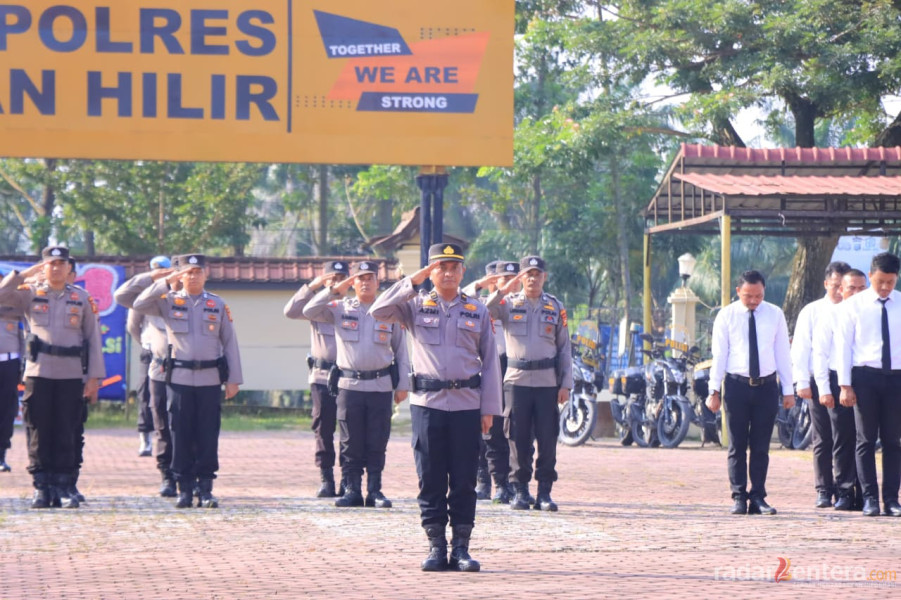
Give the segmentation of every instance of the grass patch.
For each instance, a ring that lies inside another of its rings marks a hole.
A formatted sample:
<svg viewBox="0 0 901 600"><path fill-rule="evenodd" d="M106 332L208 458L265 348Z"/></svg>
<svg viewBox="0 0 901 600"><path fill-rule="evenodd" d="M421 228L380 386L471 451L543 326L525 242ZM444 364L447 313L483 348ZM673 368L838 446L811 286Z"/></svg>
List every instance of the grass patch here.
<svg viewBox="0 0 901 600"><path fill-rule="evenodd" d="M311 425L311 418L302 411L286 409L271 409L265 406L256 411L251 407L243 407L223 405L221 427L222 431L273 431L308 430ZM86 429L135 429L137 422L136 408L120 402L101 402L89 408L89 417L86 425Z"/></svg>

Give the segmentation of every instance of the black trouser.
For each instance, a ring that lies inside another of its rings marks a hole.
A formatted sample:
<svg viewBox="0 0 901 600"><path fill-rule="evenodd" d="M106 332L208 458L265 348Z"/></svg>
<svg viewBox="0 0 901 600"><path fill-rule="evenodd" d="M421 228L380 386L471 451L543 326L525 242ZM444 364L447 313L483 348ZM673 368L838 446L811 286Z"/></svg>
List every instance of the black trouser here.
<svg viewBox="0 0 901 600"><path fill-rule="evenodd" d="M504 434L504 416L494 416L489 432L490 436L488 440L482 439L480 443L479 469L487 471L494 477L495 481L507 481L510 471L510 445ZM507 354L499 354L502 381L505 375L507 364Z"/></svg>
<svg viewBox="0 0 901 600"><path fill-rule="evenodd" d="M529 387L506 384L504 388L505 404L505 421L506 435L510 442L510 463L512 471L510 481L517 483L528 483L532 477L533 439L536 443L537 451L534 474L538 482L552 482L557 480L556 465L556 448L559 431L559 413L557 407L558 387Z"/></svg>
<svg viewBox="0 0 901 600"><path fill-rule="evenodd" d="M82 401L82 407L81 416L76 426L74 442L76 457L76 469L80 469L84 462L85 430L85 425L89 415L89 399L83 396Z"/></svg>
<svg viewBox="0 0 901 600"><path fill-rule="evenodd" d="M444 528L449 520L451 525L473 525L475 516L477 463L481 425L480 410L443 411L411 404L412 430L412 444L419 482L420 492L418 496L422 527L437 525Z"/></svg>
<svg viewBox="0 0 901 600"><path fill-rule="evenodd" d="M221 405L222 391L220 385L206 386L191 386L171 384L168 391L172 444L172 472L180 485L191 486L195 478L204 479L214 479L219 466L218 459L218 440L221 422Z"/></svg>
<svg viewBox="0 0 901 600"><path fill-rule="evenodd" d="M316 466L322 469L333 469L335 462L334 432L336 428L337 418L337 409L336 398L328 393L326 385L313 383L311 387L312 413L312 424L316 445L315 462Z"/></svg>
<svg viewBox="0 0 901 600"><path fill-rule="evenodd" d="M337 415L340 431L340 445L342 473L345 477L361 476L365 467L367 474L381 473L384 468L387 445L390 435L393 392L365 392L340 389L337 398Z"/></svg>
<svg viewBox="0 0 901 600"><path fill-rule="evenodd" d="M726 407L729 442L727 464L733 499L762 499L766 497L765 483L767 475L769 458L768 453L780 397L778 388L775 380L756 387L734 380L727 375L725 379L723 399ZM751 483L750 493L746 490L749 476ZM747 453L750 448L749 460Z"/></svg>
<svg viewBox="0 0 901 600"><path fill-rule="evenodd" d="M882 444L882 501L897 501L901 482L901 372L884 373L874 369L855 367L852 371L852 385L857 397L857 403L854 408L857 433L856 440L856 467L865 498L879 499L879 493L875 462L875 442L881 438Z"/></svg>
<svg viewBox="0 0 901 600"><path fill-rule="evenodd" d="M150 395L150 403L152 410L153 424L157 439L156 452L157 468L164 473L170 473L172 460L172 442L168 406L167 387L164 381L151 380L149 381Z"/></svg>
<svg viewBox="0 0 901 600"><path fill-rule="evenodd" d="M0 452L10 448L14 429L14 424L18 411L18 386L20 374L20 359L15 359L0 362Z"/></svg>
<svg viewBox="0 0 901 600"><path fill-rule="evenodd" d="M142 353L141 363L145 365L143 381L137 393L138 406L137 417L137 430L141 433L148 433L154 431L153 409L151 403L151 380L149 376L150 356L149 351L147 354L147 360Z"/></svg>
<svg viewBox="0 0 901 600"><path fill-rule="evenodd" d="M834 444L829 410L819 402L819 394L815 381L811 378L810 383L812 399L808 400L812 431L812 445L815 487L818 492L824 492L832 496L835 490L832 465Z"/></svg>
<svg viewBox="0 0 901 600"><path fill-rule="evenodd" d="M25 381L25 392L23 400L23 416L27 431L29 463L27 470L33 475L45 473L51 474L72 475L77 467L76 438L76 430L81 426L84 409L83 392L84 388L82 379L52 379L37 377L28 377Z"/></svg>
<svg viewBox="0 0 901 600"><path fill-rule="evenodd" d="M859 486L857 478L856 459L856 430L853 407L842 406L839 401L840 395L840 388L837 382L837 372L830 370L829 375L830 389L834 399L834 408L828 409L831 424L833 440L833 460L835 480L835 484L839 494L847 494Z"/></svg>

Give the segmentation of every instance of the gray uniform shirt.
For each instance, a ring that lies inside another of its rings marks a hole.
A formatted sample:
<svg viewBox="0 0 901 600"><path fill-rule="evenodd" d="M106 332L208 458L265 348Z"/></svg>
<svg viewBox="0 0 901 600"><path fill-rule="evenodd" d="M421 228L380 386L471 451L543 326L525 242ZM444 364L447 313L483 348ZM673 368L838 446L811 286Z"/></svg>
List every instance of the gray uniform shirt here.
<svg viewBox="0 0 901 600"><path fill-rule="evenodd" d="M226 383L239 384L243 382L240 356L236 334L228 307L219 296L206 291L194 298L185 291L173 292L165 280L161 279L140 293L133 303L134 310L152 316L161 316L166 325L168 341L173 345L172 357L179 360L214 360L224 355L228 363L229 375ZM212 368L194 370L183 368L174 368L171 379L171 383L190 386L208 386L221 384L217 368Z"/></svg>
<svg viewBox="0 0 901 600"><path fill-rule="evenodd" d="M0 304L22 311L31 332L47 344L65 347L81 347L86 340L88 347L88 371L84 374L80 356L56 356L45 353L39 353L36 361L27 360L24 376L57 379L105 378L105 372L99 323L94 302L89 293L82 288L67 284L62 291L54 291L46 284L35 285L27 284L17 271L12 271L0 281Z"/></svg>
<svg viewBox="0 0 901 600"><path fill-rule="evenodd" d="M500 368L490 317L486 308L465 295L458 295L451 303L444 303L434 294L417 294L408 276L394 285L377 298L370 311L376 319L402 324L411 333L413 350L412 361L414 374L425 378L443 380L466 380L481 372L481 387L476 389L469 388L414 392L409 396L412 404L445 411L480 410L481 415L501 415L501 393Z"/></svg>
<svg viewBox="0 0 901 600"><path fill-rule="evenodd" d="M128 308L127 329L133 340L143 348L148 348L156 360L151 362L149 369L149 375L152 380L160 382L165 382L165 374L160 361L166 358L168 346L168 339L165 322L161 317L143 314L133 309L133 304L138 295L153 283L152 276L147 272L136 276L126 282L115 291L114 298L117 303Z"/></svg>
<svg viewBox="0 0 901 600"><path fill-rule="evenodd" d="M21 356L24 352L24 334L21 325L21 321L24 313L21 308L10 306L0 306L0 354L18 354Z"/></svg>
<svg viewBox="0 0 901 600"><path fill-rule="evenodd" d="M371 371L387 367L396 359L400 376L397 390L411 390L409 374L410 368L404 330L401 325L378 320L371 313L371 307L362 303L356 298L343 298L336 294L331 294L329 289L324 289L315 295L303 311L305 316L314 322L334 324L337 347L337 365L343 370ZM339 388L367 392L384 392L392 390L390 376L386 375L376 379L364 380L341 377L338 384Z"/></svg>
<svg viewBox="0 0 901 600"><path fill-rule="evenodd" d="M565 308L554 296L544 293L537 299L530 301L521 291L504 298L498 291L488 297L487 305L491 315L503 324L506 335L508 360L526 360L531 361L559 357L560 381L559 387L569 389L573 388L571 344L567 322ZM504 382L525 387L558 387L557 373L553 367L530 370L516 369L509 362Z"/></svg>
<svg viewBox="0 0 901 600"><path fill-rule="evenodd" d="M335 336L335 328L332 323L318 322L311 322L311 354L314 359L326 360L332 362L336 362L337 352ZM316 293L305 284L286 304L283 311L286 317L293 319L301 319L308 320L303 313L304 308ZM314 367L309 374L309 384L327 385L328 370Z"/></svg>
<svg viewBox="0 0 901 600"><path fill-rule="evenodd" d="M497 351L500 356L506 354L506 337L503 325L499 320L491 319L494 329ZM474 282L463 288L463 293L471 297L475 297L484 304L487 302L487 299L490 295L486 289L478 290L482 293L478 295L475 286L475 282Z"/></svg>

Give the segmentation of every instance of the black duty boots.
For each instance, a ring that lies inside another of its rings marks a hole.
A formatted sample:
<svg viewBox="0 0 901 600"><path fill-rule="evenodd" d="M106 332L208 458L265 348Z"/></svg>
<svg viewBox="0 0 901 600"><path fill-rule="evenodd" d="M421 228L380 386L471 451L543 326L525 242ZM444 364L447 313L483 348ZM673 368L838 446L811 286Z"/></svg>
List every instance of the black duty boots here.
<svg viewBox="0 0 901 600"><path fill-rule="evenodd" d="M6 456L6 449L0 449L0 472L11 472L11 467L7 464L5 460Z"/></svg>
<svg viewBox="0 0 901 600"><path fill-rule="evenodd" d="M485 500L491 498L491 479L488 471L484 469L479 469L477 476L477 484L475 489L477 500Z"/></svg>
<svg viewBox="0 0 901 600"><path fill-rule="evenodd" d="M454 570L468 572L477 572L481 569L479 562L471 558L468 551L471 534L473 527L472 525L454 525L452 529L451 552L448 564L449 569Z"/></svg>
<svg viewBox="0 0 901 600"><path fill-rule="evenodd" d="M511 509L516 510L528 510L530 507L530 496L528 488L528 483L517 483L514 484L516 491L515 497L510 502Z"/></svg>
<svg viewBox="0 0 901 600"><path fill-rule="evenodd" d="M35 489L31 504L31 508L36 509L45 509L50 507L50 502L51 498L49 480L47 474L43 473L34 473L33 478L33 485Z"/></svg>
<svg viewBox="0 0 901 600"><path fill-rule="evenodd" d="M86 500L84 495L78 490L77 485L78 480L80 475L80 469L76 469L70 479L70 483L68 489L70 496L74 498L80 503L84 503Z"/></svg>
<svg viewBox="0 0 901 600"><path fill-rule="evenodd" d="M344 479L345 491L344 495L335 501L335 507L359 507L364 505L364 500L361 491L362 474L356 475L347 475Z"/></svg>
<svg viewBox="0 0 901 600"><path fill-rule="evenodd" d="M198 486L200 491L197 506L204 508L218 508L218 499L212 495L213 479L198 479Z"/></svg>
<svg viewBox="0 0 901 600"><path fill-rule="evenodd" d="M50 503L51 507L72 508L79 508L79 501L70 495L71 475L56 474L52 476L50 491L51 498Z"/></svg>
<svg viewBox="0 0 901 600"><path fill-rule="evenodd" d="M506 476L502 477L495 476L495 485L496 491L492 501L495 504L509 504L515 495L515 490L507 480Z"/></svg>
<svg viewBox="0 0 901 600"><path fill-rule="evenodd" d="M387 508L393 507L391 501L384 496L381 490L381 480L382 472L376 473L367 473L367 495L364 503L366 507Z"/></svg>
<svg viewBox="0 0 901 600"><path fill-rule="evenodd" d="M336 496L335 484L333 472L332 468L320 468L320 473L321 485L316 495L319 498L330 498Z"/></svg>
<svg viewBox="0 0 901 600"><path fill-rule="evenodd" d="M429 555L421 564L422 571L441 571L447 569L448 565L447 552L447 543L444 526L431 525L424 528L429 541Z"/></svg>
<svg viewBox="0 0 901 600"><path fill-rule="evenodd" d="M538 510L555 512L558 510L558 506L553 501L550 495L553 483L549 481L540 481L538 484L538 491L534 505L534 509Z"/></svg>
<svg viewBox="0 0 901 600"><path fill-rule="evenodd" d="M159 492L160 497L172 498L177 496L177 491L176 482L173 474L169 471L161 471L162 480Z"/></svg>
<svg viewBox="0 0 901 600"><path fill-rule="evenodd" d="M185 508L191 508L192 504L194 483L193 479L191 480L178 480L178 495L175 507L180 509Z"/></svg>

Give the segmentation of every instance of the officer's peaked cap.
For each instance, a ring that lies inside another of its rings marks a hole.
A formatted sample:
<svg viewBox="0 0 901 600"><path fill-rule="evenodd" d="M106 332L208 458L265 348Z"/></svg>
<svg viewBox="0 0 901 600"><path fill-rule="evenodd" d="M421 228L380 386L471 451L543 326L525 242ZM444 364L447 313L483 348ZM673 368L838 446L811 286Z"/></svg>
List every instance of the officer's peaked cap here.
<svg viewBox="0 0 901 600"><path fill-rule="evenodd" d="M201 268L206 267L206 257L202 254L193 253L191 254L185 254L177 257L176 261L180 269Z"/></svg>
<svg viewBox="0 0 901 600"><path fill-rule="evenodd" d="M527 271L531 269L537 269L542 272L546 272L546 264L544 260L538 256L531 255L533 256L526 256L520 260L520 271Z"/></svg>
<svg viewBox="0 0 901 600"><path fill-rule="evenodd" d="M352 276L368 273L374 273L378 278L379 264L373 261L368 260L366 261L361 261L356 263L351 267L350 274Z"/></svg>
<svg viewBox="0 0 901 600"><path fill-rule="evenodd" d="M513 261L499 261L496 267L496 273L504 275L515 275L519 273L520 269L520 263Z"/></svg>
<svg viewBox="0 0 901 600"><path fill-rule="evenodd" d="M170 260L167 256L160 255L152 258L149 262L150 268L154 269L161 268L168 268L172 266L172 262Z"/></svg>
<svg viewBox="0 0 901 600"><path fill-rule="evenodd" d="M444 243L431 245L429 249L429 263L446 261L463 262L464 258L462 247L457 244L446 242Z"/></svg>
<svg viewBox="0 0 901 600"><path fill-rule="evenodd" d="M347 262L338 260L335 260L324 263L323 270L325 275L331 274L338 273L346 275L349 273L349 266Z"/></svg>
<svg viewBox="0 0 901 600"><path fill-rule="evenodd" d="M51 262L57 260L63 260L68 261L70 257L69 248L62 246L48 246L42 250L42 258L43 262Z"/></svg>

